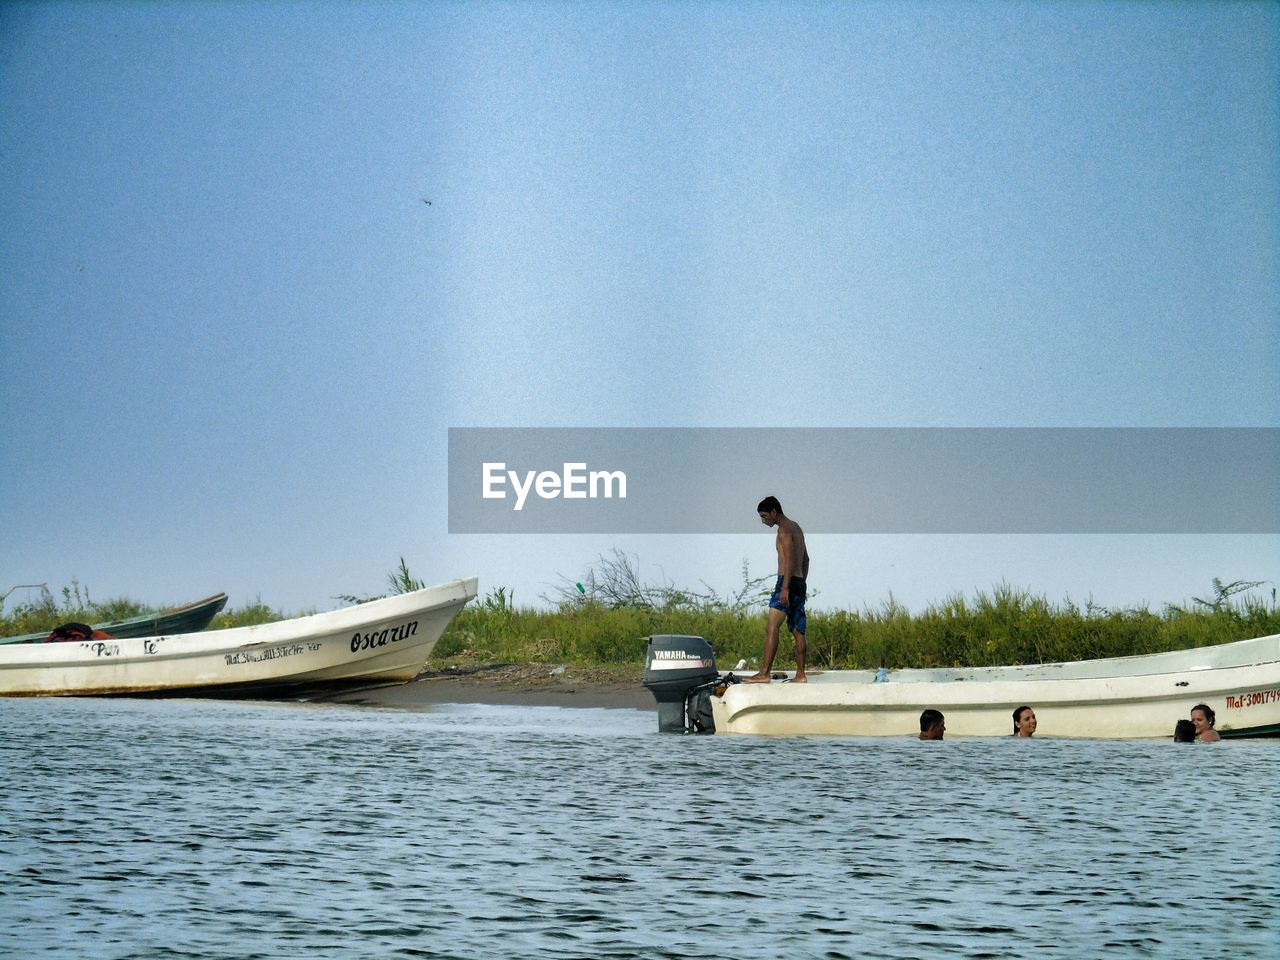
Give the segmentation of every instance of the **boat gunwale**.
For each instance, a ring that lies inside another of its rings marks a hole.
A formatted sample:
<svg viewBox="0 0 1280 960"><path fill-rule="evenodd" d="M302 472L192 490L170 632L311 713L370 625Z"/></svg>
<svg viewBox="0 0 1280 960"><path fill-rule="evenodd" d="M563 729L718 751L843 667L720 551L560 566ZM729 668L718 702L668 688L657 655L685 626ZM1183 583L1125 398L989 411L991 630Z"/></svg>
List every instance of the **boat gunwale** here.
<svg viewBox="0 0 1280 960"><path fill-rule="evenodd" d="M219 600L226 601L229 595L222 591L205 598L182 605L163 609L150 614L140 614L136 617L120 618L103 623L102 630L108 625L118 625L125 624L142 619L160 619L169 617L173 615L189 612L195 609L215 602Z"/></svg>

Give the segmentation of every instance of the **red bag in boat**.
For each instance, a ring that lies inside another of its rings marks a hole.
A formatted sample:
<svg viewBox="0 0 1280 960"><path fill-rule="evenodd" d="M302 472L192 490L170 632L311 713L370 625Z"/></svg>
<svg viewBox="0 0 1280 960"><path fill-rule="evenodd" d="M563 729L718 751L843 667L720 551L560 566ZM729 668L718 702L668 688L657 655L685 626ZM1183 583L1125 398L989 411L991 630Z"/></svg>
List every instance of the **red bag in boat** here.
<svg viewBox="0 0 1280 960"><path fill-rule="evenodd" d="M86 624L75 622L69 622L55 628L43 642L68 642L88 640L97 640L114 639L112 635L95 629Z"/></svg>

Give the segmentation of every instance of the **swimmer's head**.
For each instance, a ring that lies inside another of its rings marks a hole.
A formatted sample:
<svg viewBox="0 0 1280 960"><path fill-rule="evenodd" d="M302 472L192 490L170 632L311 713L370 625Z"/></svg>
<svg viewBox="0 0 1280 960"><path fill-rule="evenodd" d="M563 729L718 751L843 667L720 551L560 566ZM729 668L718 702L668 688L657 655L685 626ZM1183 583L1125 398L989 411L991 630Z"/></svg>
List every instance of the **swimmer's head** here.
<svg viewBox="0 0 1280 960"><path fill-rule="evenodd" d="M1197 734L1201 734L1207 729L1213 729L1216 720L1215 713L1207 704L1201 703L1193 707L1190 714L1191 721L1195 726Z"/></svg>
<svg viewBox="0 0 1280 960"><path fill-rule="evenodd" d="M1013 736L1030 737L1036 732L1037 722L1035 714L1031 707L1024 705L1014 710L1012 714L1013 724Z"/></svg>

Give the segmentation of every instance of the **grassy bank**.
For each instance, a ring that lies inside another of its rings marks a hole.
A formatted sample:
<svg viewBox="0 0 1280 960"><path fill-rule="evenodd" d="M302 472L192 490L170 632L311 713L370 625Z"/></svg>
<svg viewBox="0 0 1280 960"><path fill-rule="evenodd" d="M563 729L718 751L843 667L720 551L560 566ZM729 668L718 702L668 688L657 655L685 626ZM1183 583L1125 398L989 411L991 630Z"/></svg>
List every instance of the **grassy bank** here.
<svg viewBox="0 0 1280 960"><path fill-rule="evenodd" d="M1267 600L1242 594L1242 585L1214 582L1214 592L1183 607L1108 609L1092 604L1053 603L1028 591L1004 586L969 597L955 596L913 613L892 600L856 611L812 611L809 615L809 660L814 667L849 668L936 666L1048 662L1132 655L1211 645L1280 632L1280 610L1273 590ZM452 622L436 648L433 660L446 663L519 663L640 664L648 634L691 633L710 639L723 666L760 656L764 630L763 604L755 597L740 596L732 603L671 590L602 599L600 590L561 600L556 610L514 606L506 590L498 589L468 605ZM66 621L96 622L150 611L149 606L123 597L97 603L74 581L59 600L47 591L35 599L12 605L0 621L0 637L46 629ZM284 619L287 615L256 601L219 614L214 629ZM784 666L793 659L790 637L784 637L779 664ZM406 576L402 588L417 585Z"/></svg>
<svg viewBox="0 0 1280 960"><path fill-rule="evenodd" d="M1187 608L1168 606L1157 612L1144 607L1114 610L1065 602L1057 605L1027 591L1004 586L968 598L956 596L914 614L893 601L858 611L814 611L808 615L809 658L814 667L840 668L909 667L1050 662L1132 655L1211 645L1280 632L1280 607L1274 602L1224 597ZM587 663L637 663L643 659L646 635L680 632L702 636L713 642L721 665L760 656L764 632L763 606L753 611L709 608L611 607L587 601L551 611L514 607L488 598L467 607L453 622L436 648L436 658L476 661ZM783 666L793 657L790 638L785 637L780 655Z"/></svg>

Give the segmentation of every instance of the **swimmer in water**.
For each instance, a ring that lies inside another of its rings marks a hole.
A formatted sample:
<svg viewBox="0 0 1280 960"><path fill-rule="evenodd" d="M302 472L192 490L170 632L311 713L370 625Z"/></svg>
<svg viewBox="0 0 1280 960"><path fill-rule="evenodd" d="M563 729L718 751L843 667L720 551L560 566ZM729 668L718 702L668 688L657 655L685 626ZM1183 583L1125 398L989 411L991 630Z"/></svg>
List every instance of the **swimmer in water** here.
<svg viewBox="0 0 1280 960"><path fill-rule="evenodd" d="M1197 741L1204 743L1220 741L1221 737L1214 728L1215 720L1215 713L1208 705L1201 703L1192 708L1190 715L1190 719L1195 728Z"/></svg>
<svg viewBox="0 0 1280 960"><path fill-rule="evenodd" d="M931 708L923 711L920 717L920 727L919 740L944 740L945 722L944 716L940 711Z"/></svg>
<svg viewBox="0 0 1280 960"><path fill-rule="evenodd" d="M1030 738L1035 734L1037 726L1037 720L1034 712L1031 707L1023 705L1017 708L1012 714L1013 724L1013 737Z"/></svg>

